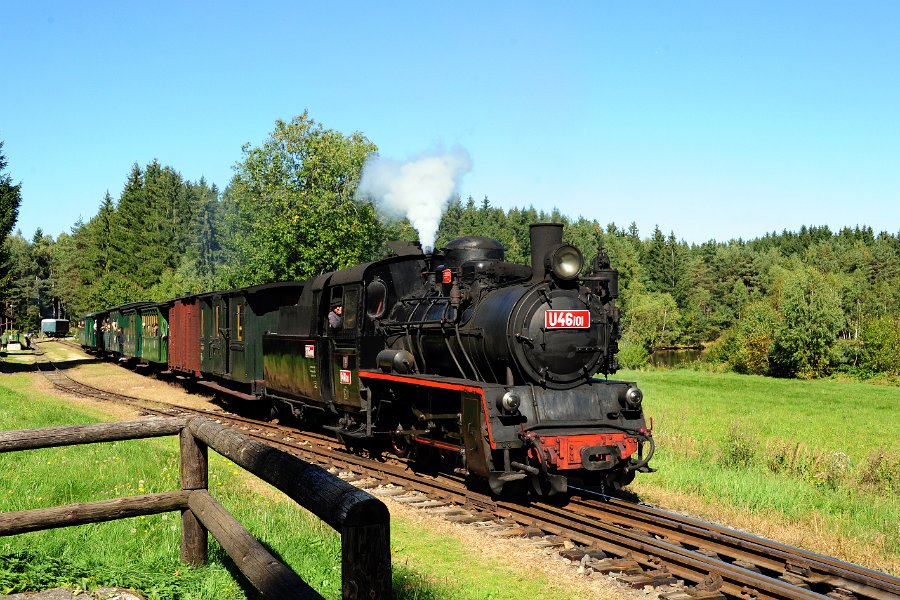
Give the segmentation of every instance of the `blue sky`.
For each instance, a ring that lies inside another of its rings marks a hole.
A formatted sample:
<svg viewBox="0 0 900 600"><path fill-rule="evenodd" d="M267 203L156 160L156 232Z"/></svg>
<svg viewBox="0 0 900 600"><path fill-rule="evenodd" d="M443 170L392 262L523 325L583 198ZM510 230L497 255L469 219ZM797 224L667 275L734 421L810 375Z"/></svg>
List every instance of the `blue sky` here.
<svg viewBox="0 0 900 600"><path fill-rule="evenodd" d="M690 242L752 237L805 225L869 225L879 231L900 232L900 2L453 2L223 2L87 3L2 0L0 132L12 177L24 185L18 227L29 237L39 225L53 236L94 215L107 189L117 199L131 165L157 159L193 181L202 176L224 189L245 143L261 144L278 119L288 120L307 109L315 120L345 133L360 131L377 144L382 156L401 160L438 147L463 146L471 156L473 168L463 180L460 192L505 208L530 205L626 226L634 220L645 237L657 226Z"/></svg>

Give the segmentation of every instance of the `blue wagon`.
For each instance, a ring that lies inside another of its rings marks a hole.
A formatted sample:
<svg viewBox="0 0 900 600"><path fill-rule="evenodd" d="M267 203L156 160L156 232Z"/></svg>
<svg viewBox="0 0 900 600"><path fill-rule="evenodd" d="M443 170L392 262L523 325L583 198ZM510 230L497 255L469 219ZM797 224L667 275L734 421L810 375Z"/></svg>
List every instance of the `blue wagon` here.
<svg viewBox="0 0 900 600"><path fill-rule="evenodd" d="M63 337L67 335L69 331L69 321L65 319L43 319L41 322L41 330L44 335L48 337Z"/></svg>

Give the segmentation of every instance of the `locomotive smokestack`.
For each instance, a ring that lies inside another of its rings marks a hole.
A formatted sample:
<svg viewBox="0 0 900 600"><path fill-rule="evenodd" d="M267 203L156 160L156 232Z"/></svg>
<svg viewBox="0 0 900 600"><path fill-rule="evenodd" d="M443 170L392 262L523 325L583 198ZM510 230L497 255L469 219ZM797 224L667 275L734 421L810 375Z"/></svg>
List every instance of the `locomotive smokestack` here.
<svg viewBox="0 0 900 600"><path fill-rule="evenodd" d="M563 225L558 223L538 223L530 225L531 258L532 268L532 281L542 281L546 276L546 258L550 249L554 246L562 243L562 237Z"/></svg>

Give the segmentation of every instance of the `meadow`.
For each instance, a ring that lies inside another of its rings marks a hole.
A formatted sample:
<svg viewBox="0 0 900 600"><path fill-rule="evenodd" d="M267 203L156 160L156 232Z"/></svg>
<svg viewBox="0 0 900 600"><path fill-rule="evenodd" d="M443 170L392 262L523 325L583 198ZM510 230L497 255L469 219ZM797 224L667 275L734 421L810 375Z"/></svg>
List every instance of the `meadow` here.
<svg viewBox="0 0 900 600"><path fill-rule="evenodd" d="M631 488L643 498L667 504L676 496L689 497L707 517L742 521L741 515L756 516L772 525L772 531L793 528L810 533L800 539L822 551L839 550L846 558L897 573L900 563L900 388L831 380L803 381L683 369L659 370L618 372L617 378L637 381L645 394L645 413L653 418L653 432L658 448L652 465L660 471L639 478Z"/></svg>
<svg viewBox="0 0 900 600"><path fill-rule="evenodd" d="M259 597L249 588L220 546L210 538L210 564L194 569L179 562L180 515L169 513L0 538L0 594L65 586L84 589L112 585L135 589L151 599L238 599ZM0 454L0 511L13 511L179 489L177 440L173 437ZM514 562L483 556L451 535L432 532L415 521L392 518L392 547L394 594L397 599L501 600L545 596L573 600L584 595L549 581L540 571L524 573ZM340 536L272 487L257 480L221 456L210 451L210 491L254 535L326 598L340 598ZM30 374L0 374L0 425L4 430L107 421L106 415L33 390Z"/></svg>

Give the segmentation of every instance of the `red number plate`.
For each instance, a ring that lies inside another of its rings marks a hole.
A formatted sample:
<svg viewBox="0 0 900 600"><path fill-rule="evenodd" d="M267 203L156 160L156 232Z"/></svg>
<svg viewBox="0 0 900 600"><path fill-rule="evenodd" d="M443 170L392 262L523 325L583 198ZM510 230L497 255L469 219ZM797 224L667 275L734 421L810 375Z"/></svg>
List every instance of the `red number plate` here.
<svg viewBox="0 0 900 600"><path fill-rule="evenodd" d="M351 371L347 370L340 370L340 383L346 385L351 385Z"/></svg>
<svg viewBox="0 0 900 600"><path fill-rule="evenodd" d="M547 310L545 313L545 329L568 329L572 328L581 329L585 329L590 328L590 310Z"/></svg>

